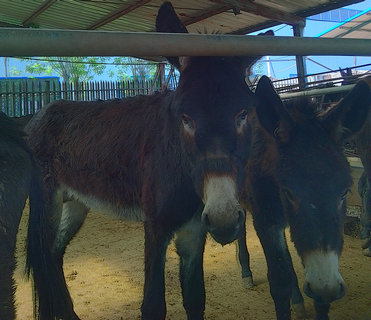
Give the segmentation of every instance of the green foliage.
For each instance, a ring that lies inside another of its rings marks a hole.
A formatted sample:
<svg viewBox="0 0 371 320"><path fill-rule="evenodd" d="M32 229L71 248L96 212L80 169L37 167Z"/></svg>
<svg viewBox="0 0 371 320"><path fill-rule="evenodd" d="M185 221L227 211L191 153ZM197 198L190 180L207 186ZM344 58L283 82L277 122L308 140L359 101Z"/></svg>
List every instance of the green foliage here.
<svg viewBox="0 0 371 320"><path fill-rule="evenodd" d="M147 61L142 59L130 57L115 57L112 61L116 64L115 68L115 72L111 72L112 78L116 74L118 80L126 80L131 78L132 75L134 79L145 79L148 75L151 79L153 77L156 71L156 64Z"/></svg>
<svg viewBox="0 0 371 320"><path fill-rule="evenodd" d="M255 72L253 72L257 75L262 75L264 70L263 69L263 63L261 62L259 62L255 64L254 67L253 66Z"/></svg>
<svg viewBox="0 0 371 320"><path fill-rule="evenodd" d="M119 81L136 79L134 80L153 78L156 72L157 65L156 63L137 58L129 57L116 57L112 58L100 57L41 57L46 61L33 61L26 65L26 71L32 74L49 76L56 73L66 82L77 82L93 80L95 75L102 75L104 71L107 71L109 77L113 80L117 80ZM112 63L114 66L107 68L105 63ZM170 66L166 66L167 70Z"/></svg>
<svg viewBox="0 0 371 320"><path fill-rule="evenodd" d="M21 76L21 72L14 67L13 67L9 70L9 74L13 77L17 77Z"/></svg>
<svg viewBox="0 0 371 320"><path fill-rule="evenodd" d="M50 75L54 72L58 74L66 82L75 82L88 81L93 79L94 75L101 75L104 71L106 66L99 63L105 62L107 58L101 57L54 57L48 58L44 57L46 61L39 61L31 63L26 66L26 71L32 74L45 75Z"/></svg>

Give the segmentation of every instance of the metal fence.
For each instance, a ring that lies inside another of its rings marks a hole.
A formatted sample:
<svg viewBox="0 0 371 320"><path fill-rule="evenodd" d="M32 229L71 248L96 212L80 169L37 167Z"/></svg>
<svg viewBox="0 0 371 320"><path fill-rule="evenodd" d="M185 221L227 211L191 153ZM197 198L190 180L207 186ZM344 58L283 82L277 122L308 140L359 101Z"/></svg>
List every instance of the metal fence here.
<svg viewBox="0 0 371 320"><path fill-rule="evenodd" d="M62 83L58 81L45 81L38 79L31 80L26 80L15 81L0 81L0 101L3 112L12 117L17 117L29 114L33 114L52 101L64 99L69 100L94 101L100 99L105 100L125 97L143 94L145 95L161 89L160 81L145 80L113 81L97 81L77 83ZM172 77L169 82L168 87L172 89L176 87L176 78Z"/></svg>
<svg viewBox="0 0 371 320"><path fill-rule="evenodd" d="M127 97L141 94L145 95L160 90L165 86L171 89L177 88L177 79L174 72L171 76L161 80L161 77L154 77L158 80L138 80L120 81L116 82L112 81L97 81L77 83L60 83L57 78L37 79L29 79L25 78L17 79L8 79L0 78L0 101L3 112L12 117L17 117L35 113L44 106L53 101L62 99L71 100L75 100L92 101L100 99L104 100ZM349 76L344 76L340 74L339 70L335 70L306 76L306 83L305 88L301 87L297 78L273 80L273 84L279 94L284 94L288 92L293 92L318 88L340 86L346 82L354 82L360 77L370 74L370 69L366 72L356 70L359 68L370 67L371 63L365 65L349 68ZM259 78L257 77L252 81L247 82L253 90Z"/></svg>

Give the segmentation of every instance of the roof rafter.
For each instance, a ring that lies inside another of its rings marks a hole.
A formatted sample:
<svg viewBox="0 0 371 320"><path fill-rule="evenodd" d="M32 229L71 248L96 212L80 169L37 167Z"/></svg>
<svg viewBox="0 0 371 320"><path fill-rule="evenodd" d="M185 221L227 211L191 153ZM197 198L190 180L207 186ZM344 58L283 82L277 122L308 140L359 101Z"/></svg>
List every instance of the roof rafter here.
<svg viewBox="0 0 371 320"><path fill-rule="evenodd" d="M322 4L315 7L305 9L295 13L295 14L303 17L307 17L324 12L340 8L349 5L361 2L364 0L341 0L339 1L331 2L330 4L322 5ZM246 34L258 31L267 28L271 28L280 24L279 22L275 21L266 21L255 25L244 28L241 28L228 34L235 34L237 35L242 34Z"/></svg>
<svg viewBox="0 0 371 320"><path fill-rule="evenodd" d="M17 24L13 24L5 22L4 22L0 20L0 28L4 28L2 27L9 28L23 28L23 26Z"/></svg>
<svg viewBox="0 0 371 320"><path fill-rule="evenodd" d="M87 28L87 30L92 30L97 29L123 16L140 7L146 4L152 0L141 0L129 6L126 5L122 6L105 17L101 19Z"/></svg>
<svg viewBox="0 0 371 320"><path fill-rule="evenodd" d="M358 25L353 27L341 26L339 28L344 30L344 32L336 36L336 38L341 38L345 36L350 33L363 28L363 27L368 25L369 23L370 25L370 21L366 21ZM369 31L366 29L364 29L364 31Z"/></svg>
<svg viewBox="0 0 371 320"><path fill-rule="evenodd" d="M211 17L227 11L233 8L230 6L222 5L224 6L219 6L212 9L206 11L202 14L188 19L182 22L186 25L190 25L204 20Z"/></svg>
<svg viewBox="0 0 371 320"><path fill-rule="evenodd" d="M230 5L238 10L244 11L253 14L261 16L270 19L274 21L278 21L282 23L293 25L305 25L305 18L299 16L288 12L286 12L250 1L232 0L210 0L217 3L226 4Z"/></svg>
<svg viewBox="0 0 371 320"><path fill-rule="evenodd" d="M22 22L23 25L25 26L29 24L38 16L44 12L58 0L47 0L43 2L39 8L34 11L31 15Z"/></svg>
<svg viewBox="0 0 371 320"><path fill-rule="evenodd" d="M182 21L185 26L191 25L207 19L214 16L225 12L233 8L231 6L221 5L223 6L218 5L218 6L211 7L204 10L203 10L201 14L193 17L190 17ZM154 31L156 30L151 30Z"/></svg>

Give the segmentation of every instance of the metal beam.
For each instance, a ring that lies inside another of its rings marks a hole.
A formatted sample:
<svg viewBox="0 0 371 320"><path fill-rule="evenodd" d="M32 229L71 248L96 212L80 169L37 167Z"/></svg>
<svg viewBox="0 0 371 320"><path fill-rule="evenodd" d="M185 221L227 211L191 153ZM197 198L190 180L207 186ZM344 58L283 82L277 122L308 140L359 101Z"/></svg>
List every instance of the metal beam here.
<svg viewBox="0 0 371 320"><path fill-rule="evenodd" d="M118 32L30 29L0 28L0 56L202 56L287 55L315 55L370 56L371 39L340 39L322 38L272 37L225 35L182 34Z"/></svg>
<svg viewBox="0 0 371 320"><path fill-rule="evenodd" d="M129 6L125 5L120 7L120 8L109 14L105 17L101 19L87 28L87 30L94 30L99 28L127 14L151 1L152 0L142 0Z"/></svg>
<svg viewBox="0 0 371 320"><path fill-rule="evenodd" d="M47 10L50 6L54 4L57 0L46 0L45 2L41 4L41 6L32 13L29 17L24 20L22 24L25 26L26 26L32 22L38 16Z"/></svg>
<svg viewBox="0 0 371 320"><path fill-rule="evenodd" d="M283 99L290 99L305 96L315 96L327 94L337 93L349 91L353 88L355 87L355 83L350 85L338 86L326 88L316 89L310 89L303 91L298 92L286 93L279 94L282 100Z"/></svg>
<svg viewBox="0 0 371 320"><path fill-rule="evenodd" d="M266 18L283 23L293 25L301 25L305 26L305 18L299 16L291 13L282 11L277 9L250 1L223 0L211 0L211 1L223 4L229 4L227 5L235 4L239 10Z"/></svg>

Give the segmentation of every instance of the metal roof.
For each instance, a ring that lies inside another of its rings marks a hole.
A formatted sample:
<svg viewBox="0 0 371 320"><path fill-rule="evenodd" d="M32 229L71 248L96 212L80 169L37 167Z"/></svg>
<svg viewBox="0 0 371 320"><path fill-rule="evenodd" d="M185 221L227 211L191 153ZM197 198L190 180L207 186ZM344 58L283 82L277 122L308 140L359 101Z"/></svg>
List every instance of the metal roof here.
<svg viewBox="0 0 371 320"><path fill-rule="evenodd" d="M158 9L164 0L11 0L0 0L0 27L28 27L52 29L91 30L145 32L154 31L155 21ZM172 3L177 13L190 32L218 32L224 34L244 34L283 23L294 25L305 23L305 17L362 1L358 0L308 0L304 1L292 0L187 0L173 0Z"/></svg>
<svg viewBox="0 0 371 320"><path fill-rule="evenodd" d="M341 23L319 35L320 37L335 38L342 38L365 39L371 39L371 9L368 9L349 19L348 19L343 23Z"/></svg>

